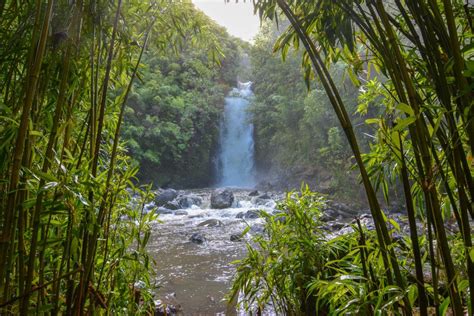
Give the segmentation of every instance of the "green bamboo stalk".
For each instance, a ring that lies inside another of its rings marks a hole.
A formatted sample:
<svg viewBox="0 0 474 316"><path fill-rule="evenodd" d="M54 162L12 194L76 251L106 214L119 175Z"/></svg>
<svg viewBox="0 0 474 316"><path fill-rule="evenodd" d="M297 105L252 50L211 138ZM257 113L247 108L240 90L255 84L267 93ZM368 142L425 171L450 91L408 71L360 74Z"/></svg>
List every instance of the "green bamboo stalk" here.
<svg viewBox="0 0 474 316"><path fill-rule="evenodd" d="M54 154L54 146L56 142L58 130L62 114L66 99L66 95L68 83L72 46L69 45L63 60L63 67L61 75L61 79L58 98L53 118L53 123L51 128L49 137L42 168L42 173L48 173ZM28 263L28 270L25 285L25 292L29 291L32 285L33 278L35 271L35 263L37 256L38 241L40 226L40 217L43 207L43 201L45 194L42 189L46 182L44 178L39 181L38 192L35 206L31 216L32 218L32 233ZM25 295L22 301L22 306L21 313L27 313L29 305L29 295ZM42 265L41 255L39 255L40 263ZM47 234L46 230L43 234Z"/></svg>
<svg viewBox="0 0 474 316"><path fill-rule="evenodd" d="M118 0L114 21L110 43L108 50L108 54L104 79L102 83L102 93L100 103L97 131L95 142L95 146L92 158L91 172L94 177L97 175L100 145L105 116L105 109L107 101L107 94L114 51L115 40L118 26L122 1ZM92 234L87 233L87 228L84 232L84 236L82 253L85 272L81 276L81 280L77 292L73 309L75 314L81 314L85 304L87 288L93 269L94 264L93 260L94 256L94 245L96 241L92 239ZM91 213L93 213L93 207L94 203L92 203ZM90 222L86 217L86 225ZM95 225L99 225L98 221ZM90 198L93 197L90 193Z"/></svg>
<svg viewBox="0 0 474 316"><path fill-rule="evenodd" d="M10 250L11 244L13 240L12 223L17 206L15 202L16 198L19 181L19 177L21 168L21 162L25 146L25 141L27 137L28 127L28 123L34 99L35 98L37 85L45 51L51 16L52 16L53 0L50 0L45 13L41 30L39 42L33 42L31 46L36 47L36 52L33 63L29 68L29 73L25 91L26 91L22 109L21 119L13 155L13 159L9 184L9 191L7 199L7 210L0 240L0 262L5 262L5 256ZM2 263L0 267L0 288L3 288L3 283L5 279L5 268ZM42 6L38 6L39 11ZM2 298L6 300L7 296Z"/></svg>
<svg viewBox="0 0 474 316"><path fill-rule="evenodd" d="M415 264L415 268L418 293L418 298L420 315L425 316L429 314L427 309L428 303L424 283L423 270L423 266L418 238L416 220L416 213L412 198L404 152L402 139L400 133L398 133L399 141L400 145L401 167L400 166L403 185L410 230L410 236L412 244Z"/></svg>
<svg viewBox="0 0 474 316"><path fill-rule="evenodd" d="M405 289L405 282L402 277L400 271L393 249L388 248L391 242L385 222L373 188L364 165L362 159L354 132L349 118L339 95L332 80L313 43L301 28L297 20L288 5L284 0L276 0L279 6L288 18L303 44L311 59L315 70L320 78L343 128L356 160L366 192L370 207L371 212L373 216L385 266L389 280L392 269L395 277L396 282L400 288ZM405 310L407 314L411 314L411 309L407 299L405 305Z"/></svg>
<svg viewBox="0 0 474 316"><path fill-rule="evenodd" d="M129 83L124 94L120 110L116 128L114 135L113 146L111 154L110 163L107 176L106 185L106 191L103 197L100 210L99 212L102 211L105 209L107 200L110 193L109 190L115 168L115 164L120 135L120 131L125 109L130 91L131 91L133 84L135 78L145 50L147 45L150 32L155 22L155 20L151 22L151 23L146 32L141 50L138 58L130 78ZM97 284L98 288L100 286L107 257L108 249L108 234L107 232L109 225L107 225L105 242L106 248L104 254L104 258L102 267L99 276ZM111 213L109 209L108 216L108 222L110 222ZM99 220L102 215L99 214ZM100 219L99 221L100 225L102 226Z"/></svg>
<svg viewBox="0 0 474 316"><path fill-rule="evenodd" d="M448 278L452 307L455 315L463 315L462 305L459 294L454 267L448 244L435 187L433 181L431 158L427 146L427 141L430 137L422 138L428 134L420 116L420 111L415 90L398 47L392 28L387 18L387 14L381 0L375 0L377 10L389 39L392 44L391 47L394 52L398 62L398 70L402 76L409 102L412 107L417 118L415 125L416 133L411 133L415 144L419 147L424 168L422 176L423 183L422 188L424 192L427 205L427 212L432 212L433 219L436 229L435 231L438 237L438 242L446 269L447 278Z"/></svg>

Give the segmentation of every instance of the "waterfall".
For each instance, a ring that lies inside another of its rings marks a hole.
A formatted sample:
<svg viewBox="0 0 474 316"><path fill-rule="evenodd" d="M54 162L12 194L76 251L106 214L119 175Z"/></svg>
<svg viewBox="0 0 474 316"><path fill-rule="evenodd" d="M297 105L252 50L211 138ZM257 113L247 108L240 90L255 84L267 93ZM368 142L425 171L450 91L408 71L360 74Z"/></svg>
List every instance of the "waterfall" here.
<svg viewBox="0 0 474 316"><path fill-rule="evenodd" d="M254 151L253 126L250 122L247 110L249 103L248 98L252 96L251 86L251 82L243 83L239 83L238 88L234 88L225 100L225 106L223 118L220 131L220 143L217 161L217 186L253 187L255 185L254 168Z"/></svg>

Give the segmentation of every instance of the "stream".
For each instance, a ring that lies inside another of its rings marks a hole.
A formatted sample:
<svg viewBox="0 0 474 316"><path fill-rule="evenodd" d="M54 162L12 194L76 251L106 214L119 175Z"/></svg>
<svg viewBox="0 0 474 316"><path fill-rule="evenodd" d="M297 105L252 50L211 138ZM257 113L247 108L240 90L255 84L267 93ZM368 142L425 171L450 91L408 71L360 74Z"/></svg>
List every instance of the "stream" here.
<svg viewBox="0 0 474 316"><path fill-rule="evenodd" d="M165 212L158 217L163 222L156 224L148 247L157 263L158 280L161 287L158 292L158 296L163 303L179 306L184 315L223 315L226 311L226 304L223 300L225 295L229 290L231 281L235 268L231 262L243 257L246 248L244 240L238 241L231 241L231 235L240 235L248 225L252 228L244 238L248 239L254 234L262 232L262 221L253 210L262 209L272 212L275 206L274 200L283 197L275 193L262 194L255 192L250 190L234 188L230 190L234 196L234 201L230 207L221 209L210 209L210 203L211 189L179 191L175 201L179 201L190 197L199 204L170 212L161 207L158 211ZM191 240L193 236L205 239L203 243Z"/></svg>

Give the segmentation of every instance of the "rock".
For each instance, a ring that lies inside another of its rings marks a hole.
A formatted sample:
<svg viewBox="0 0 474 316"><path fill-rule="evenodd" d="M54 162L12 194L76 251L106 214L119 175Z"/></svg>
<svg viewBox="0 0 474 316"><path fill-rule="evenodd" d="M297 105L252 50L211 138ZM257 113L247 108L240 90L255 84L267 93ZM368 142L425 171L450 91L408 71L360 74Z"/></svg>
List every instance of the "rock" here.
<svg viewBox="0 0 474 316"><path fill-rule="evenodd" d="M184 216L188 215L188 212L183 210L178 210L174 212L174 215L180 216Z"/></svg>
<svg viewBox="0 0 474 316"><path fill-rule="evenodd" d="M248 211L244 213L245 212L239 212L236 216L236 218L245 219L255 219L260 217L260 211L258 210L248 210Z"/></svg>
<svg viewBox="0 0 474 316"><path fill-rule="evenodd" d="M330 212L331 212L332 217L339 219L353 218L358 215L359 215L359 211L352 208L345 204L336 202L328 202L328 204L324 211L325 213L329 211Z"/></svg>
<svg viewBox="0 0 474 316"><path fill-rule="evenodd" d="M260 211L258 210L250 210L246 212L243 216L243 218L248 219L255 219L260 217Z"/></svg>
<svg viewBox="0 0 474 316"><path fill-rule="evenodd" d="M272 198L266 193L263 194L257 197L260 199L267 200Z"/></svg>
<svg viewBox="0 0 474 316"><path fill-rule="evenodd" d="M145 211L148 211L146 212L153 210L151 209L155 208L155 204L152 202L144 205L146 206L144 207Z"/></svg>
<svg viewBox="0 0 474 316"><path fill-rule="evenodd" d="M264 225L260 224L255 224L257 225L254 225L250 227L250 231L257 234L263 234L265 232L265 228Z"/></svg>
<svg viewBox="0 0 474 316"><path fill-rule="evenodd" d="M346 226L344 225L346 224L338 222L334 222L329 226L331 227L331 231L336 231L341 229Z"/></svg>
<svg viewBox="0 0 474 316"><path fill-rule="evenodd" d="M257 190L253 190L255 191L250 192L248 196L252 197L257 196L259 195L259 191Z"/></svg>
<svg viewBox="0 0 474 316"><path fill-rule="evenodd" d="M275 218L275 221L282 223L280 224L285 224L286 222L286 216L279 216Z"/></svg>
<svg viewBox="0 0 474 316"><path fill-rule="evenodd" d="M325 222L329 222L334 220L336 219L329 214L325 213L321 215L320 220L320 221Z"/></svg>
<svg viewBox="0 0 474 316"><path fill-rule="evenodd" d="M197 225L199 227L219 227L224 226L224 223L222 221L215 219L211 219L204 221Z"/></svg>
<svg viewBox="0 0 474 316"><path fill-rule="evenodd" d="M195 234L192 234L189 240L194 243L197 244L203 244L206 240L206 238L202 235L198 233L193 233Z"/></svg>
<svg viewBox="0 0 474 316"><path fill-rule="evenodd" d="M165 215L174 213L171 211L173 210L168 209L164 207L158 207L158 209L156 209L156 213L158 214Z"/></svg>
<svg viewBox="0 0 474 316"><path fill-rule="evenodd" d="M177 203L178 203L180 208L189 208L193 206L194 205L199 206L202 204L202 200L200 197L193 195L185 195L187 196L182 196L177 199Z"/></svg>
<svg viewBox="0 0 474 316"><path fill-rule="evenodd" d="M176 198L178 194L176 190L172 189L167 189L160 191L155 198L155 201L156 205L160 206L164 206L166 203L171 201L175 199Z"/></svg>
<svg viewBox="0 0 474 316"><path fill-rule="evenodd" d="M172 210L176 210L180 209L180 206L177 201L169 201L171 202L167 202L164 206L166 208Z"/></svg>
<svg viewBox="0 0 474 316"><path fill-rule="evenodd" d="M267 199L262 199L259 197L255 197L251 199L252 204L259 206L263 206L265 205L270 201Z"/></svg>
<svg viewBox="0 0 474 316"><path fill-rule="evenodd" d="M155 305L154 316L173 316L177 315L181 313L181 308L178 304L177 306L170 304L166 304L161 301L162 300L157 300L156 302L155 300Z"/></svg>
<svg viewBox="0 0 474 316"><path fill-rule="evenodd" d="M242 236L239 234L232 234L230 237L230 241L237 242L238 242L242 241Z"/></svg>
<svg viewBox="0 0 474 316"><path fill-rule="evenodd" d="M234 201L234 197L233 192L227 189L218 189L214 191L213 190L211 197L211 208L218 209L228 208L232 206L232 204Z"/></svg>

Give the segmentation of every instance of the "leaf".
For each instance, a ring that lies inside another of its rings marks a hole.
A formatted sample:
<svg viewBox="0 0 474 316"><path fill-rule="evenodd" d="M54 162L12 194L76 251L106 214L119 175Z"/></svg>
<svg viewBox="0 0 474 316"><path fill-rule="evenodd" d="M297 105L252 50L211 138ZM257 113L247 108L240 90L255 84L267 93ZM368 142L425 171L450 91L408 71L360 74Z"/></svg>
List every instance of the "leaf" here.
<svg viewBox="0 0 474 316"><path fill-rule="evenodd" d="M443 316L447 314L447 312L450 302L450 297L446 297L442 303L439 308L440 312L440 316L441 315Z"/></svg>
<svg viewBox="0 0 474 316"><path fill-rule="evenodd" d="M380 123L380 119L378 118L373 118L369 119L366 119L365 122L367 124L378 124Z"/></svg>
<svg viewBox="0 0 474 316"><path fill-rule="evenodd" d="M412 116L405 118L398 121L394 128L394 130L398 131L402 131L403 130L407 127L412 124L417 120L415 116Z"/></svg>
<svg viewBox="0 0 474 316"><path fill-rule="evenodd" d="M410 116L414 116L414 112L412 108L408 105L404 103L399 103L396 107L397 109Z"/></svg>
<svg viewBox="0 0 474 316"><path fill-rule="evenodd" d="M41 179L52 182L58 182L58 181L52 174L41 172L43 171L38 170L36 171L35 171L32 173Z"/></svg>
<svg viewBox="0 0 474 316"><path fill-rule="evenodd" d="M46 190L45 191L55 187L58 185L58 182L52 181L53 182L49 182L45 184L42 188L42 190Z"/></svg>

